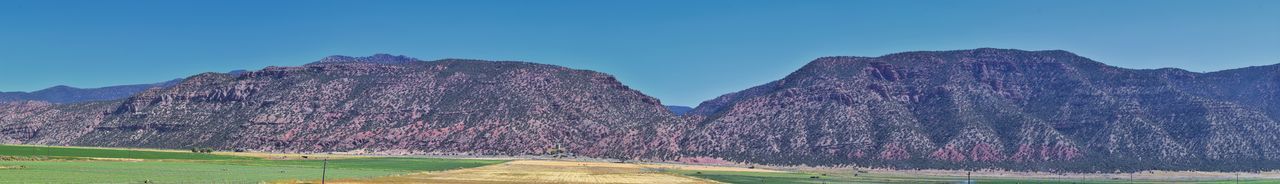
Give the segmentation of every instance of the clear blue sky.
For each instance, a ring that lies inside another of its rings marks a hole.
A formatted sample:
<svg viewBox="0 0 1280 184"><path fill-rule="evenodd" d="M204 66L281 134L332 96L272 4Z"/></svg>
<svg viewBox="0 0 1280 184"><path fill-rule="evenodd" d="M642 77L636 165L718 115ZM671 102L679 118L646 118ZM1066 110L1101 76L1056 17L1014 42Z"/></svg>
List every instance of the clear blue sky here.
<svg viewBox="0 0 1280 184"><path fill-rule="evenodd" d="M61 84L84 87L156 82L211 71L299 65L330 55L402 54L425 59L456 58L529 61L612 73L626 84L673 105L689 105L780 78L816 57L838 55L874 56L903 51L967 49L981 47L1012 48L1030 50L1064 49L1114 65L1132 68L1177 67L1199 72L1280 63L1280 1L1264 0L1236 1L895 1L612 1L96 1L10 1L0 1L0 91L30 91Z"/></svg>

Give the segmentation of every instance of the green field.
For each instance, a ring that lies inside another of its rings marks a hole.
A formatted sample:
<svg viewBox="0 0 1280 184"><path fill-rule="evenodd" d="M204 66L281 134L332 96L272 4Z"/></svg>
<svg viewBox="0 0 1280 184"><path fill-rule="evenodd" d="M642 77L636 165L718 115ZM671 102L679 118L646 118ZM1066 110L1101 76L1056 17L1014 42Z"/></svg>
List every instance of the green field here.
<svg viewBox="0 0 1280 184"><path fill-rule="evenodd" d="M0 145L0 184L11 183L236 183L286 182L297 180L314 181L320 179L322 172L330 179L370 178L426 171L437 171L476 167L506 162L501 160L454 159L391 157L365 157L337 158L328 160L327 172L321 170L326 161L316 159L314 154L311 159L289 160L264 159L259 157L222 155L185 152L181 150L145 150L9 145ZM730 183L808 184L819 183L963 183L967 179L962 176L945 176L915 175L904 172L871 172L867 173L837 172L766 172L665 170L672 173ZM972 180L977 183L1129 183L1128 179L1104 178L1043 178L976 177ZM1236 183L1235 180L1138 180L1133 183ZM1280 180L1243 179L1239 183L1280 183ZM293 159L302 155L287 155ZM282 155L267 155L260 156L277 157Z"/></svg>
<svg viewBox="0 0 1280 184"><path fill-rule="evenodd" d="M830 173L826 174L798 172L788 172L782 173L760 172L712 171L699 171L677 170L672 172L688 176L703 178L727 183L750 184L758 183L777 184L864 183L965 183L966 177L890 174L860 173L856 175L849 173ZM1110 184L1135 183L1219 183L1223 184L1236 183L1234 180L1138 180L1133 182L1123 179L1109 179L1105 178L1085 179L1050 178L1041 179L1023 178L1005 178L975 177L972 182L985 184L989 183L996 184L1023 184L1027 183L1046 184L1074 184L1087 183ZM1239 183L1246 184L1278 184L1280 180L1268 180L1242 179Z"/></svg>
<svg viewBox="0 0 1280 184"><path fill-rule="evenodd" d="M265 181L305 180L320 180L324 160L271 160L252 157L233 156L178 152L85 148L0 145L0 156L6 156L5 160L0 160L0 183L140 183L144 182L159 183L257 183ZM377 157L379 158L353 158L328 160L327 178L367 178L424 171L434 171L475 167L505 162L498 160L413 158ZM88 158L111 158L132 160L97 160Z"/></svg>
<svg viewBox="0 0 1280 184"><path fill-rule="evenodd" d="M255 159L250 157L242 157L207 154L199 154L183 152L169 152L119 149L108 149L65 147L31 146L23 145L0 145L0 155L11 156L38 157L51 157L84 158L88 157L99 158L121 158L144 159L171 159L194 160L220 160L243 159Z"/></svg>

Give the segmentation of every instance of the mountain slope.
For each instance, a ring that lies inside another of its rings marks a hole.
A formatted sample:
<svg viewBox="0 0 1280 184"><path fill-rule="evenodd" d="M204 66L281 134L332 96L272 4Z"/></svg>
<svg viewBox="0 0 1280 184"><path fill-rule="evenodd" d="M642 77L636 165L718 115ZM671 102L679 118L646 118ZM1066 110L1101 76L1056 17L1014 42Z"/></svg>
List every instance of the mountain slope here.
<svg viewBox="0 0 1280 184"><path fill-rule="evenodd" d="M363 150L392 153L480 154L542 154L558 148L573 154L597 157L654 158L670 157L677 153L680 124L657 100L630 89L607 74L532 63L459 60L384 62L381 56L368 57L333 57L301 67L272 67L235 76L221 73L206 73L191 77L172 87L152 89L127 99L108 103L55 105L37 103L10 104L8 119L0 123L0 128L11 142L29 143L172 148L205 147L300 152ZM45 129L58 124L77 124L68 130ZM333 58L355 58L333 63ZM51 134L64 134L68 136L44 137Z"/></svg>
<svg viewBox="0 0 1280 184"><path fill-rule="evenodd" d="M685 150L696 155L709 155L737 161L783 164L846 164L899 167L952 168L994 167L1048 170L1060 169L1101 171L1115 169L1240 169L1273 168L1280 157L1280 137L1273 133L1278 130L1275 96L1280 79L1276 65L1200 74L1178 70L1134 70L1109 66L1063 51L1027 51L983 48L972 50L900 53L877 57L831 57L819 58L783 79L704 102L685 118L699 127L686 135Z"/></svg>
<svg viewBox="0 0 1280 184"><path fill-rule="evenodd" d="M366 57L332 56L300 67L270 67L256 71L198 74L168 87L150 89L124 99L60 104L35 101L0 103L0 143L167 148L207 147L288 152L369 151L382 153L503 155L565 153L591 157L718 161L714 159L761 164L798 165L850 165L879 167L964 169L987 168L1048 171L1185 170L1255 170L1280 168L1279 102L1280 64L1204 73L1171 69L1137 70L1109 66L1063 51L1028 51L984 48L971 50L910 52L874 57L821 57L782 79L709 100L679 117L653 98L625 86L608 74L541 64L452 59L432 61L382 54Z"/></svg>

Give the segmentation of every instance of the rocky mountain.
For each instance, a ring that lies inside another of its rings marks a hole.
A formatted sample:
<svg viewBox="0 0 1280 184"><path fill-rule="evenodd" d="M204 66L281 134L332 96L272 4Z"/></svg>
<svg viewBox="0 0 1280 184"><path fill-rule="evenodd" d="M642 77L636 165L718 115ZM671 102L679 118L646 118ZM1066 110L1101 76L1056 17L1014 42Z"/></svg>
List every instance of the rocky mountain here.
<svg viewBox="0 0 1280 184"><path fill-rule="evenodd" d="M1256 170L1280 168L1280 101L1280 64L1203 73L1172 69L1135 70L1110 66L1064 51L1029 51L985 48L971 50L907 52L875 57L824 57L813 61L784 78L707 101L687 112L631 89L604 73L534 63L451 59L431 61L383 54L366 57L332 56L298 67L270 67L255 71L199 74L166 87L152 88L123 99L62 104L37 101L0 102L0 143L169 148L205 147L286 152L362 151L383 153L512 155L562 153L591 157L672 160L696 162L960 169L997 168L1019 170L1108 172L1156 169L1171 170Z"/></svg>
<svg viewBox="0 0 1280 184"><path fill-rule="evenodd" d="M0 105L0 141L12 143L131 147L178 148L205 147L293 152L348 151L356 150L389 153L448 154L539 154L561 152L584 156L618 158L671 158L678 152L681 132L687 128L657 100L629 88L608 74L549 65L520 62L465 60L420 61L402 56L376 55L369 57L331 56L314 63L298 67L270 67L237 75L206 73L190 77L171 87L151 89L123 100L59 105L41 102L25 102Z"/></svg>
<svg viewBox="0 0 1280 184"><path fill-rule="evenodd" d="M1064 51L1028 51L984 48L972 50L908 52L875 57L826 57L817 59L782 79L704 102L685 118L697 128L688 133L682 144L688 154L717 157L733 161L776 164L849 165L919 168L984 168L995 167L1012 169L1097 171L1163 169L1236 170L1280 168L1280 129L1279 118L1280 64L1206 73L1198 73L1175 69L1137 70L1110 66Z"/></svg>
<svg viewBox="0 0 1280 184"><path fill-rule="evenodd" d="M413 62L419 62L422 60L402 55L393 55L380 53L371 56L357 57L338 55L329 56L308 64L309 65L337 64L352 63L364 63L387 64L401 64Z"/></svg>
<svg viewBox="0 0 1280 184"><path fill-rule="evenodd" d="M682 106L668 105L664 107L668 108L667 109L677 116L682 115L692 110L693 109L692 107Z"/></svg>
<svg viewBox="0 0 1280 184"><path fill-rule="evenodd" d="M0 92L0 103L24 101L43 101L55 103L73 103L93 101L114 100L126 98L133 95L154 87L167 87L175 84L181 80L180 79L150 84L122 85L97 88L90 88L84 89L60 85L32 92Z"/></svg>

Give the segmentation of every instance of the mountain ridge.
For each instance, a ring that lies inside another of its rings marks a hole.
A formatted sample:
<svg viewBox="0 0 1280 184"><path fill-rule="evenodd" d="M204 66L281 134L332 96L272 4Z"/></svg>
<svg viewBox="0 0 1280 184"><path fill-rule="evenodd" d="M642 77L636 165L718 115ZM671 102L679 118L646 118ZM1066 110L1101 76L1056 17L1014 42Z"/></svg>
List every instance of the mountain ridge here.
<svg viewBox="0 0 1280 184"><path fill-rule="evenodd" d="M127 97L153 87L166 87L180 82L181 79L174 79L168 81L156 83L144 84L121 85L92 88L79 88L63 85L59 85L39 90L28 92L0 92L0 103L22 101L44 101L56 103L74 103L92 101L114 100Z"/></svg>
<svg viewBox="0 0 1280 184"><path fill-rule="evenodd" d="M314 62L306 64L309 65L339 63L365 63L388 64L399 64L423 61L416 58L410 57L403 55L394 55L382 53L378 53L370 56L356 57L341 55L336 55L328 56Z"/></svg>
<svg viewBox="0 0 1280 184"><path fill-rule="evenodd" d="M608 74L535 63L452 59L448 60L383 63L350 62L290 67L270 67L237 75L210 72L192 76L171 87L152 89L125 99L107 102L56 105L43 103L3 104L0 118L0 141L13 143L56 144L98 146L176 148L199 147L295 152L360 151L407 154L474 154L493 155L565 152L575 155L608 158L661 158L674 156L678 122L657 100L627 87Z"/></svg>
<svg viewBox="0 0 1280 184"><path fill-rule="evenodd" d="M875 57L819 57L781 79L707 100L683 115L604 73L530 62L453 59L426 61L391 55L326 59L300 66L274 66L254 71L198 74L169 87L150 89L125 99L65 104L38 102L0 103L0 143L176 148L198 147L293 152L353 151L404 154L536 155L553 154L605 158L671 161L716 159L727 162L779 165L844 166L920 169L991 169L1092 172L1122 170L1208 170L1231 171L1276 169L1280 162L1280 136L1269 134L1280 129L1275 117L1280 117L1280 66L1272 65L1199 73L1176 69L1130 69L1112 66L1061 50L1037 51L983 48L966 50L902 52Z"/></svg>
<svg viewBox="0 0 1280 184"><path fill-rule="evenodd" d="M1275 163L1279 151L1276 136L1264 133L1277 130L1274 93L1279 71L1263 67L1253 70L1268 78L1243 78L1234 69L1202 74L1128 69L1108 65L1064 51L1031 51L983 48L967 50L892 53L879 57L821 57L780 80L721 96L699 105L686 120L701 126L688 136L686 151L723 157L733 161L815 165L844 164L928 168L961 168L986 167L1072 170L1226 168L1237 167L1223 162L1254 167L1259 163ZM1216 89L1243 85L1243 91L1256 92L1223 94ZM1084 163L1126 163L1116 166L1095 166Z"/></svg>

